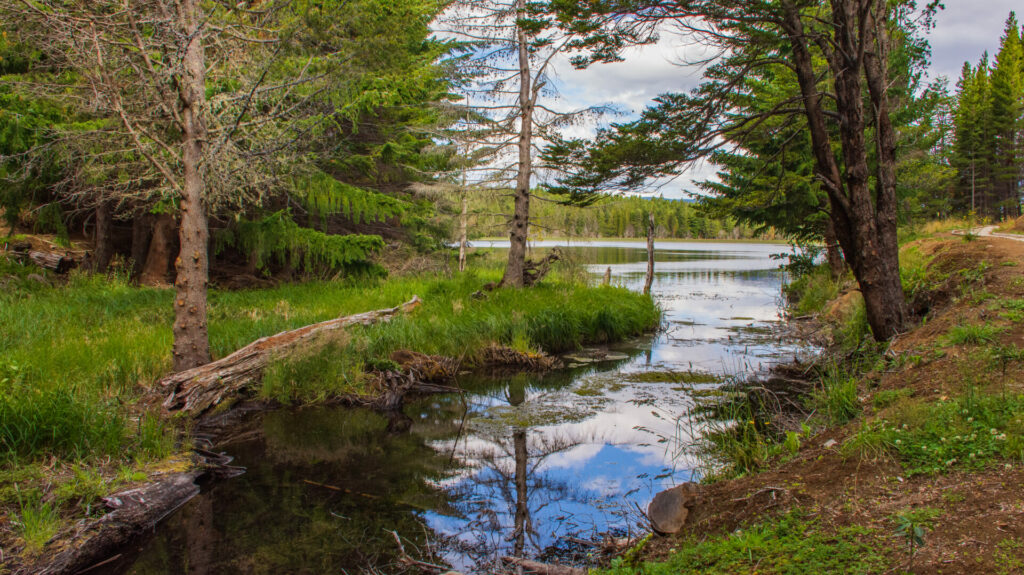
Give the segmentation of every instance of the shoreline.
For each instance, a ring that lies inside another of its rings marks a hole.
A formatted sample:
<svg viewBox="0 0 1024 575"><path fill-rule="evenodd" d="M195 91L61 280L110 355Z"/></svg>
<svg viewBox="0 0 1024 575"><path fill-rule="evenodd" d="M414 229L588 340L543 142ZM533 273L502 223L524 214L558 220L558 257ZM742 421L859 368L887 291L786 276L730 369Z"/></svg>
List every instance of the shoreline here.
<svg viewBox="0 0 1024 575"><path fill-rule="evenodd" d="M440 278L428 280L393 280L390 290L404 296L405 291L422 291L428 295L423 307L403 318L402 325L392 328L403 334L411 352L400 358L384 348L367 350L368 374L380 376L380 383L357 393L338 393L318 400L315 382L307 395L265 395L267 383L247 387L238 402L228 400L199 419L199 429L205 433L216 418L223 428L213 436L223 439L234 427L233 418L244 422L244 415L253 411L253 403L244 398L254 398L260 411L308 405L357 405L385 409L400 405L406 389L402 388L410 379L400 375L408 371L413 379L420 380L416 361L429 360L436 364L453 363L459 367L504 365L522 372L551 367L551 360L565 345L574 346L572 341L549 341L553 334L564 333L558 321L573 320L579 345L599 345L616 342L656 327L661 314L650 298L613 287L588 287L556 281L530 290L500 290L488 293L481 298L471 295L486 281L483 277L467 276L470 282ZM95 554L128 542L137 531L151 528L150 519L155 515L162 517L195 495L181 483L183 474L194 474L193 483L202 476L230 473L232 468L224 461L210 461L205 438L186 441L191 447L178 446L170 459L155 461L141 468L140 476L128 483L112 480L113 469L93 469L88 462L82 464L86 472L104 476L106 504L98 497L92 509L111 508L109 501L122 500L121 491L178 494L174 497L145 498L163 502L164 509L144 504L134 512L121 514L127 520L119 520L111 512L79 518L80 512L69 509L71 517L62 512L60 531L39 551L25 552L11 523L4 538L6 567L14 574L79 572L109 559ZM338 296L335 291L351 295L361 308L372 304L362 301L363 294L380 291L380 286L355 289L313 285L282 287L282 294L308 293L316 307ZM455 355L427 355L417 351L416 342L429 346L424 351L437 352L436 334L432 327L437 319L454 323L453 329L463 330L449 338L446 347L472 352L458 360L445 361ZM497 332L489 336L480 326L497 327L506 326L517 341L530 343L537 350L550 349L551 355L515 350L508 346L512 341L499 344ZM605 316L598 317L592 303L595 298L604 302L604 313L610 312L619 328L618 335L605 333L600 326ZM128 412L140 414L160 401L150 393L129 403ZM61 476L49 477L46 470L41 470L41 481L52 486L41 492L47 501L53 501L52 488L68 478ZM409 339L410 329L424 329L435 334L423 340ZM386 330L390 324L379 324L368 328L359 328L354 333L366 338L365 330ZM251 305L252 291L230 296ZM472 337L479 349L462 347L461 338ZM53 296L78 288L73 284L54 289ZM504 311L511 308L521 309L524 315L510 316ZM60 465L57 472L67 476L71 463ZM145 297L148 292L133 290L126 292L133 297ZM546 310L560 308L564 313L554 318ZM430 383L439 391L453 391L447 387ZM304 301L300 298L289 300L295 308ZM19 508L9 506L9 517L19 512ZM496 345L505 345L500 352L488 351ZM313 362L311 369L323 371L323 366ZM378 298L392 299L393 295L377 293ZM339 356L331 350L327 359ZM531 318L549 318L543 321L531 321ZM214 299L224 306L221 295ZM31 484L21 480L22 489ZM54 502L55 509L65 504ZM413 363L405 364L410 355ZM392 372L399 377L386 377ZM142 473L149 477L140 481ZM424 290L423 285L436 287Z"/></svg>

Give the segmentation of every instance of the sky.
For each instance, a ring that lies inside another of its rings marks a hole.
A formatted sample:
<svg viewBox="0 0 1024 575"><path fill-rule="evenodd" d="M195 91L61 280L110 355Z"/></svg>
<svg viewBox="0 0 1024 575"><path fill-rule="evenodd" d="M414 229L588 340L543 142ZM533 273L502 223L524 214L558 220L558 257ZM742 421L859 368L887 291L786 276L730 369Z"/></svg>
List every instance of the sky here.
<svg viewBox="0 0 1024 575"><path fill-rule="evenodd" d="M691 90L700 81L701 69L679 65L682 60L693 59L695 48L685 46L682 39L666 34L658 44L635 49L625 54L625 62L597 65L583 71L577 71L564 59L557 64L556 73L562 98L558 108L575 109L604 104L616 104L623 114L605 121L625 121L634 117L660 93ZM945 76L949 78L949 85L953 90L964 62L977 62L986 50L992 55L997 51L1007 16L1012 9L1024 12L1021 0L944 0L945 8L938 14L935 27L929 35L933 53L929 75L934 78ZM709 165L698 165L682 176L672 181L661 181L655 193L670 197L686 197L686 191L695 189L693 183L711 176L713 171ZM590 129L576 135L585 135Z"/></svg>

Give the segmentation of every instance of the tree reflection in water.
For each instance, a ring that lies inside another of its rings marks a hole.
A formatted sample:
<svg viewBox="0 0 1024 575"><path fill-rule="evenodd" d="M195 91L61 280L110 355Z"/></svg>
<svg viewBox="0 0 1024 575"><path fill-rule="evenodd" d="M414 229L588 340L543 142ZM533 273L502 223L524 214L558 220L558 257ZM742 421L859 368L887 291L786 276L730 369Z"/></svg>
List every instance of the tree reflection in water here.
<svg viewBox="0 0 1024 575"><path fill-rule="evenodd" d="M489 395L492 402L489 409L469 415L468 427L472 430L472 437L448 445L458 463L455 476L443 482L458 517L427 516L434 533L441 533L449 563L468 572L501 571L501 556L528 557L559 556L560 560L571 561L573 557L566 557L566 538L578 536L590 537L597 533L598 522L586 523L585 516L573 514L573 508L598 506L593 490L585 488L571 470L546 465L549 459L586 443L604 443L591 434L574 435L535 417L535 410L543 411L548 394L547 386L534 375L521 375L502 379L503 386Z"/></svg>

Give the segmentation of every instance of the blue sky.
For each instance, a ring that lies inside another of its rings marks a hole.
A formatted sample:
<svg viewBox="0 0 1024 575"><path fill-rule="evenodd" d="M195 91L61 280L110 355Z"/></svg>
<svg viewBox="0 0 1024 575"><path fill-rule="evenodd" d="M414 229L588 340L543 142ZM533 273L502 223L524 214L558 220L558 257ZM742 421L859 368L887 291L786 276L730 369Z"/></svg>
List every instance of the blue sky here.
<svg viewBox="0 0 1024 575"><path fill-rule="evenodd" d="M559 108L573 109L608 103L617 104L625 115L611 120L620 121L635 117L654 97L665 92L686 91L694 87L700 79L701 70L678 65L680 61L699 55L698 48L685 46L680 38L665 34L659 44L633 50L627 54L624 62L596 66L584 71L576 71L563 59L556 68L562 98ZM976 62L986 50L992 55L997 50L1007 16L1011 10L1023 8L1019 0L945 0L945 9L938 14L936 26L929 36L933 51L931 75L935 77L946 75L953 89L964 61ZM679 197L693 188L693 181L706 178L713 171L707 166L695 166L690 172L671 182L661 182L659 192L667 197ZM580 136L587 131L580 128Z"/></svg>

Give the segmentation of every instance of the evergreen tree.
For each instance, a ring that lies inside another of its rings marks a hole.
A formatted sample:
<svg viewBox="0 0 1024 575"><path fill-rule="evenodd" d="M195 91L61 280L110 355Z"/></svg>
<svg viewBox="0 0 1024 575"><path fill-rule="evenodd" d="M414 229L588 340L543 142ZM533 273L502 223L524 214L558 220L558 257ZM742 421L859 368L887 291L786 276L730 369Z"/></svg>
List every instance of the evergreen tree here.
<svg viewBox="0 0 1024 575"><path fill-rule="evenodd" d="M1024 46L1021 39L1021 31L1015 14L1011 13L1006 23L1006 27L991 75L990 104L991 108L992 162L991 186L994 203L991 207L993 216L1020 216L1020 196L1021 162L1024 158L1021 147L1024 140Z"/></svg>

